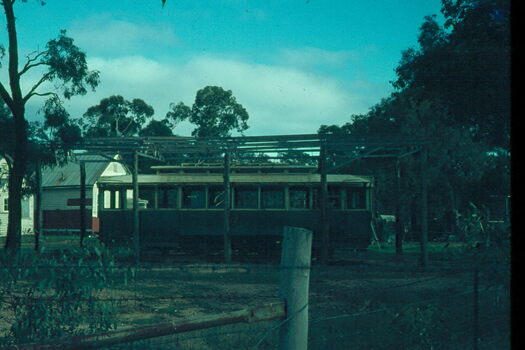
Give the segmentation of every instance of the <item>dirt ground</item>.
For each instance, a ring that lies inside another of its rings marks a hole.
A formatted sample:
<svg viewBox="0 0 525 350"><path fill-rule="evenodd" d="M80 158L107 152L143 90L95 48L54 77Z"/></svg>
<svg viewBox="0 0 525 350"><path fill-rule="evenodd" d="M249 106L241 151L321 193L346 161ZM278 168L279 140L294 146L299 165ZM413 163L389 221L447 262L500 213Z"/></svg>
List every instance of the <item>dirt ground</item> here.
<svg viewBox="0 0 525 350"><path fill-rule="evenodd" d="M419 268L418 244L406 243L404 257L400 260L392 254L393 247L386 246L373 248L365 252L338 252L330 265L319 265L314 260L310 274L309 316L311 325L312 349L325 349L327 345L339 343L334 349L344 349L346 343L358 334L361 343L355 349L386 348L376 344L377 339L394 332L422 337L420 329L436 328L431 332L443 332L442 324L452 328L451 334L468 334L472 326L474 281L472 271L467 268L472 261L457 257L452 248L437 244L430 248L430 266L426 269ZM125 269L115 274L108 288L97 297L115 304L118 308L117 323L119 329L165 322L174 322L201 316L238 310L279 300L279 282L280 276L278 257L264 263L259 259L245 259L234 256L234 264L219 264L220 256L204 258L174 255L157 256L143 256L143 268ZM502 284L487 273L481 273L478 288L489 292L479 294L481 315L480 328L489 330L495 319L505 323L508 318L508 295L497 288L495 293L489 289ZM215 349L213 337L205 337L181 349ZM250 346L275 326L278 320L261 326L256 336L245 342ZM507 329L503 326L490 334L505 338ZM0 327L7 331L9 319L0 317ZM236 343L247 330L241 327L236 333Z"/></svg>

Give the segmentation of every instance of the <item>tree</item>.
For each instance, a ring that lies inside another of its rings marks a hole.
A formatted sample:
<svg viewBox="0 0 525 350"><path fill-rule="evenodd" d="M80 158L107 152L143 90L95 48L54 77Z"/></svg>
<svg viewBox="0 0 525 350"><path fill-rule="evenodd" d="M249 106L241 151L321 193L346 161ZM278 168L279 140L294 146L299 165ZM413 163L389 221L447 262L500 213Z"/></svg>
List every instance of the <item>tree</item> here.
<svg viewBox="0 0 525 350"><path fill-rule="evenodd" d="M83 131L85 136L95 137L122 136L134 136L138 134L147 120L151 118L154 114L154 108L141 99L136 98L131 101L125 99L119 95L115 95L102 99L97 105L89 107L79 122Z"/></svg>
<svg viewBox="0 0 525 350"><path fill-rule="evenodd" d="M173 133L171 129L167 120L168 119L164 119L159 121L155 120L151 120L149 124L145 127L139 131L139 135L142 136L173 136Z"/></svg>
<svg viewBox="0 0 525 350"><path fill-rule="evenodd" d="M5 248L15 253L20 249L21 227L21 191L24 175L26 174L28 158L28 125L25 108L27 101L36 96L48 96L59 100L58 90L66 100L75 95L82 95L87 93L87 88L94 89L99 83L99 72L88 70L85 53L75 46L72 39L66 35L66 31L61 31L56 39L50 40L43 51L36 51L27 55L24 63L20 62L15 11L14 7L17 0L2 0L0 3L3 8L7 25L8 40L7 49L3 46L0 47L0 59L6 52L8 61L7 72L7 83L10 89L9 91L4 83L0 80L0 96L7 106L12 116L12 132L8 135L2 135L12 140L12 153L9 157L13 160L9 165L9 208L7 238ZM39 70L40 77L25 93L20 85L21 77L33 70ZM57 91L42 91L44 84L52 82L56 87Z"/></svg>
<svg viewBox="0 0 525 350"><path fill-rule="evenodd" d="M183 103L174 104L170 104L171 109L165 117L175 125L184 120L188 120L197 126L192 132L192 136L203 137L221 137L230 136L232 131L242 132L249 128L247 122L249 117L248 113L242 105L238 103L233 95L231 90L224 90L223 88L215 86L207 86L197 92L194 104L191 109Z"/></svg>
<svg viewBox="0 0 525 350"><path fill-rule="evenodd" d="M397 78L394 82L394 87L402 90L411 89L418 92L422 100L440 101L448 110L447 117L443 122L467 130L478 141L484 142L493 147L501 147L508 150L510 145L510 2L506 0L442 0L442 12L445 18L444 26L440 26L433 15L426 17L420 29L418 48L411 48L403 52L402 59L396 70Z"/></svg>

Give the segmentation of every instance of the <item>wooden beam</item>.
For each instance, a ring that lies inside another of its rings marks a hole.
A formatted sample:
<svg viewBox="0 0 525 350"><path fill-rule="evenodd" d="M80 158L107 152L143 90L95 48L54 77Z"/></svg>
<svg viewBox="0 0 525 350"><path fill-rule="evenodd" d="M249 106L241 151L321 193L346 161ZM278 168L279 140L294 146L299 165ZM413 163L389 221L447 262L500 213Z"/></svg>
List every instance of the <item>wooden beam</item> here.
<svg viewBox="0 0 525 350"><path fill-rule="evenodd" d="M36 252L40 252L41 246L42 230L43 226L42 203L42 172L41 165L40 161L37 161L35 174L36 188L37 188L34 199L34 206L33 211L34 215L34 225L33 229L35 237L34 248Z"/></svg>
<svg viewBox="0 0 525 350"><path fill-rule="evenodd" d="M320 252L319 259L320 257L320 262L325 263L328 261L330 248L330 229L328 217L328 210L327 206L328 198L327 169L326 158L327 156L326 147L322 147L319 157L320 187L320 200L319 204L320 208L320 228L321 226Z"/></svg>
<svg viewBox="0 0 525 350"><path fill-rule="evenodd" d="M2 347L1 350L53 350L92 349L105 347L137 341L198 330L239 323L252 323L284 318L286 314L284 302L277 302L232 312L196 317L181 321L168 322L100 333L89 335L84 335L60 338L52 341L37 343L25 344Z"/></svg>
<svg viewBox="0 0 525 350"><path fill-rule="evenodd" d="M230 263L232 258L232 252L230 231L231 229L230 225L231 223L231 194L230 171L230 166L231 162L230 157L230 153L226 152L224 156L224 173L223 177L224 181L224 206L223 229L223 239L224 255L224 259L226 263Z"/></svg>
<svg viewBox="0 0 525 350"><path fill-rule="evenodd" d="M80 160L80 247L83 247L83 243L86 231L86 219L85 215L86 207L86 175L85 162Z"/></svg>
<svg viewBox="0 0 525 350"><path fill-rule="evenodd" d="M134 156L132 176L133 196L133 245L135 257L135 262L138 264L140 261L140 233L139 200L139 193L138 173L139 159L138 152L134 151Z"/></svg>
<svg viewBox="0 0 525 350"><path fill-rule="evenodd" d="M421 261L421 265L425 268L428 264L428 204L427 181L427 176L426 172L427 162L427 150L425 147L420 154L420 162L421 199L421 234L420 241Z"/></svg>

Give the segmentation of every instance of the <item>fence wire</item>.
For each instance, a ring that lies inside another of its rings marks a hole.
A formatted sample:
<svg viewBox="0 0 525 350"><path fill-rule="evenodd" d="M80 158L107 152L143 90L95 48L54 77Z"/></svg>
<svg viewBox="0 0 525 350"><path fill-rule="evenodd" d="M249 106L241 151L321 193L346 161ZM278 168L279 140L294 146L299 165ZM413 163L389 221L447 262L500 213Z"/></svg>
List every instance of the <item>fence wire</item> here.
<svg viewBox="0 0 525 350"><path fill-rule="evenodd" d="M356 349L510 349L510 294L508 288L508 266L489 263L481 266L437 265L424 268L407 264L377 265L351 264L347 265L313 265L310 270L310 302L305 307L309 313L309 349L321 350ZM237 310L263 303L280 300L279 285L280 271L293 268L274 264L118 264L107 266L95 266L87 263L71 264L66 262L58 265L47 264L7 266L0 266L0 275L16 276L19 280L0 285L0 346L13 344L13 324L23 321L20 313L37 318L35 306L50 310L70 304L81 305L109 304L114 310L113 321L118 330L163 322L182 321L188 318ZM233 349L277 349L279 340L279 332L283 324L294 315L287 315L288 318L251 324L237 324L115 345L106 349L178 349L182 350ZM86 271L95 274L105 272L105 286L87 295L54 293L57 283L40 289L32 283L49 274L57 278L60 274ZM60 344L52 337L32 341L41 344ZM479 273L478 285L474 283L474 273Z"/></svg>

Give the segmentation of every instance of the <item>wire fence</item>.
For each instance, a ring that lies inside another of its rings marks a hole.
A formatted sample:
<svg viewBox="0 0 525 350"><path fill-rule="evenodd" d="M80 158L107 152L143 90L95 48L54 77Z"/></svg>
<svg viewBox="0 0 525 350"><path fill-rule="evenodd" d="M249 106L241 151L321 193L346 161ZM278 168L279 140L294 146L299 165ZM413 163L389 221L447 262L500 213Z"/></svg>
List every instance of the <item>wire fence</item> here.
<svg viewBox="0 0 525 350"><path fill-rule="evenodd" d="M307 310L309 315L309 349L510 349L510 299L508 266L491 263L480 265L438 264L423 268L416 265L397 263L376 265L363 263L344 265L313 265L310 269L310 288L309 301L300 312ZM17 277L18 281L0 286L0 344L7 348L13 344L13 325L25 321L21 316L46 318L37 313L73 305L81 312L106 310L111 321L111 328L124 329L168 322L183 322L188 319L229 312L281 300L279 289L280 276L283 271L296 268L277 264L213 264L207 263L179 264L115 264L102 266L85 262L60 262L52 264L39 263L35 265L22 262L16 266L0 265L0 275ZM253 323L233 324L120 344L112 346L107 349L179 349L183 350L230 349L278 349L280 328L295 315L288 314L283 318ZM87 294L55 293L61 277L79 274L84 278L101 274L104 270L104 287L95 289ZM27 342L45 346L65 345L58 336L48 336ZM55 284L38 288L32 283L49 275L54 277ZM102 330L85 328L81 323L78 328L88 333ZM91 308L98 304L107 305L106 309ZM103 317L95 312L91 317Z"/></svg>

